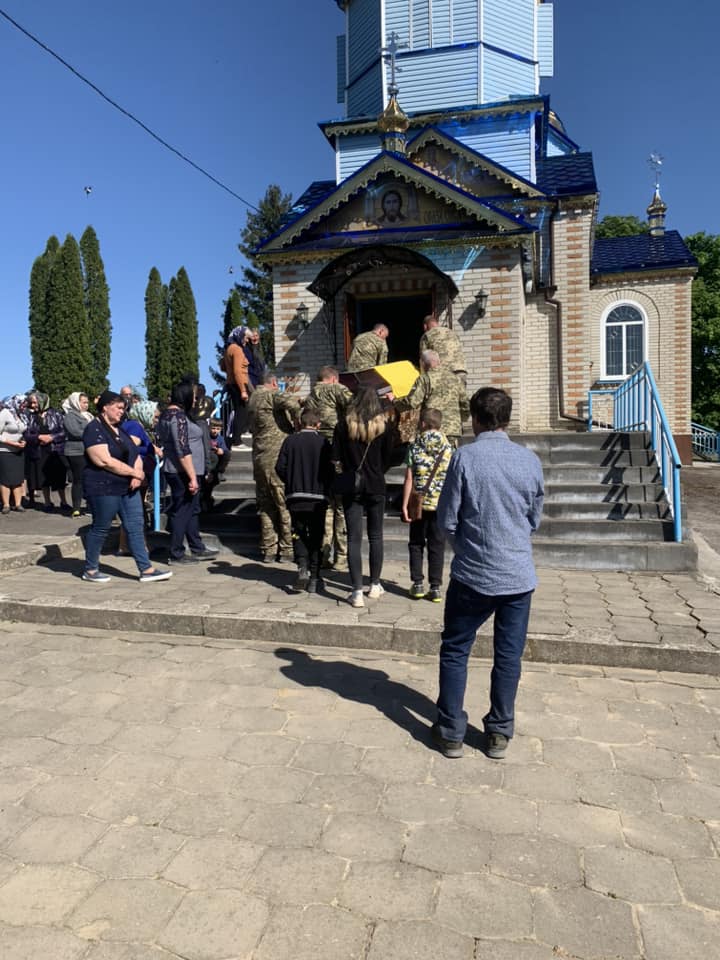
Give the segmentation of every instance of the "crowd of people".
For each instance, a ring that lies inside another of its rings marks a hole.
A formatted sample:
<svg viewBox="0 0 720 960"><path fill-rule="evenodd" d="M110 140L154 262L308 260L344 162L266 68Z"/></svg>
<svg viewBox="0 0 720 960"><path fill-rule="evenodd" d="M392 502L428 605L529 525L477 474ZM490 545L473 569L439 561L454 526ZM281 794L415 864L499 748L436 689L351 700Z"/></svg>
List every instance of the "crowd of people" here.
<svg viewBox="0 0 720 960"><path fill-rule="evenodd" d="M420 346L420 373L406 397L380 396L374 386L359 386L354 393L341 383L337 368L323 366L309 395L303 399L280 389L276 375L266 367L256 331L237 326L229 335L222 364L227 379L224 404L208 399L204 386L189 375L175 385L164 404L139 398L129 386L92 398L74 391L56 409L39 390L6 398L0 407L0 509L3 515L34 507L92 518L85 540L84 581L103 584L112 578L100 569L101 552L115 517L121 518L119 552L134 558L140 582L167 581L174 571L154 566L145 541L147 491L159 466L167 495L168 565L198 563L218 555L200 536L200 509L212 507L212 493L235 451L251 448L263 563L293 559L297 566L294 591L321 592L323 567L350 573L349 604L356 609L382 597L383 535L386 504L386 474L398 454L398 418L412 410L418 415L415 437L405 446L401 517L409 526L410 598L440 603L446 543L453 552L440 652L440 694L433 740L446 757L460 757L468 719L463 707L469 654L480 624L493 615L495 660L491 677L490 710L484 719L490 757L502 758L513 733L515 700L535 578L529 537L541 521L543 474L536 456L506 437L513 400L502 389L484 388L467 399L465 361L456 334L428 316ZM387 327L380 325L356 338L349 364L358 373L387 360ZM369 546L369 588L364 593L362 558L363 519ZM469 416L476 442L458 444Z"/></svg>

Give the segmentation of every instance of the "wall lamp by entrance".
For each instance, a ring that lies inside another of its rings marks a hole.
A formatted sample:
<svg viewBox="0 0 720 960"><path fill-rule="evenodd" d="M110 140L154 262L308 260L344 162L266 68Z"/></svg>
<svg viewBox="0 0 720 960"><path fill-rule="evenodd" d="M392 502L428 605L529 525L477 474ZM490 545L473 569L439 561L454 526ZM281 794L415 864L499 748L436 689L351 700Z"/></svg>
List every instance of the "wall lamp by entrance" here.
<svg viewBox="0 0 720 960"><path fill-rule="evenodd" d="M299 328L302 331L306 330L310 325L309 310L308 306L301 302L296 309L295 318Z"/></svg>
<svg viewBox="0 0 720 960"><path fill-rule="evenodd" d="M485 317L489 295L482 287L474 296L478 318L482 318Z"/></svg>

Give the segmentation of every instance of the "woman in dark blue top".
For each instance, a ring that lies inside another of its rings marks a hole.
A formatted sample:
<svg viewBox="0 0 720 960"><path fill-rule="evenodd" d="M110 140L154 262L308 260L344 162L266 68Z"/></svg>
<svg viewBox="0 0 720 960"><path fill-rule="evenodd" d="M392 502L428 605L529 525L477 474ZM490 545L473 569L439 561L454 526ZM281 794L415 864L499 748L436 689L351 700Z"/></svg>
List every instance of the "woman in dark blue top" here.
<svg viewBox="0 0 720 960"><path fill-rule="evenodd" d="M114 517L119 514L127 535L128 545L137 565L141 582L169 579L171 572L154 568L148 556L143 534L143 509L139 490L144 478L142 461L131 440L118 428L126 408L124 399L117 393L106 391L96 401L97 415L88 425L83 434L86 462L83 478L84 495L92 514L92 524L86 538L86 558L82 579L95 583L108 582L111 578L99 571L99 556Z"/></svg>

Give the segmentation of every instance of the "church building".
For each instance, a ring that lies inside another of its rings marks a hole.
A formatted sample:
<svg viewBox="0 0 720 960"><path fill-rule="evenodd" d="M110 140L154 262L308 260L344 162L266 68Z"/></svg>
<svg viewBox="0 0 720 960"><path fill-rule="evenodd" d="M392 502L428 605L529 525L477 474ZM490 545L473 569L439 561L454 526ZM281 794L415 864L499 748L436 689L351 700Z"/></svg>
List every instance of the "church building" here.
<svg viewBox="0 0 720 960"><path fill-rule="evenodd" d="M343 369L354 337L379 322L388 325L389 360L417 360L423 318L431 312L460 336L468 363L468 392L489 384L507 389L514 398L512 430L528 432L580 428L586 416L588 389L616 386L645 360L649 360L683 460L689 455L691 362L691 285L697 264L677 232L665 229L666 208L657 189L648 209L650 232L619 239L595 239L599 197L591 154L574 142L539 87L553 73L553 5L537 0L335 0L345 16L345 34L337 39L337 91L345 118L319 124L335 156L335 178L313 182L294 205L280 229L259 248L265 263L272 266L276 360L282 376L306 376L308 390L319 366L330 363Z"/></svg>

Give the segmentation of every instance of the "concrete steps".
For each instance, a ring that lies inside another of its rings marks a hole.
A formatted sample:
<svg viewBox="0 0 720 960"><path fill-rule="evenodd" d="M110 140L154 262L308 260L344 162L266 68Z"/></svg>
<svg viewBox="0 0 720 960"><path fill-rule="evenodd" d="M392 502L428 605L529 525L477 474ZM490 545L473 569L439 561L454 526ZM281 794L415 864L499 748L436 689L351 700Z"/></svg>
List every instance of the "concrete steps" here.
<svg viewBox="0 0 720 960"><path fill-rule="evenodd" d="M697 569L697 549L692 542L674 543L672 521L656 464L647 447L647 438L642 434L593 433L513 434L513 439L535 451L542 461L546 486L546 500L542 525L533 540L536 563L540 566L588 569L683 571ZM222 545L240 552L256 552L259 527L255 506L250 451L235 451L224 482L215 489L216 509L200 518L202 529ZM384 539L386 556L403 560L407 555L407 528L399 519L399 499L405 469L399 464L387 472L388 496Z"/></svg>

